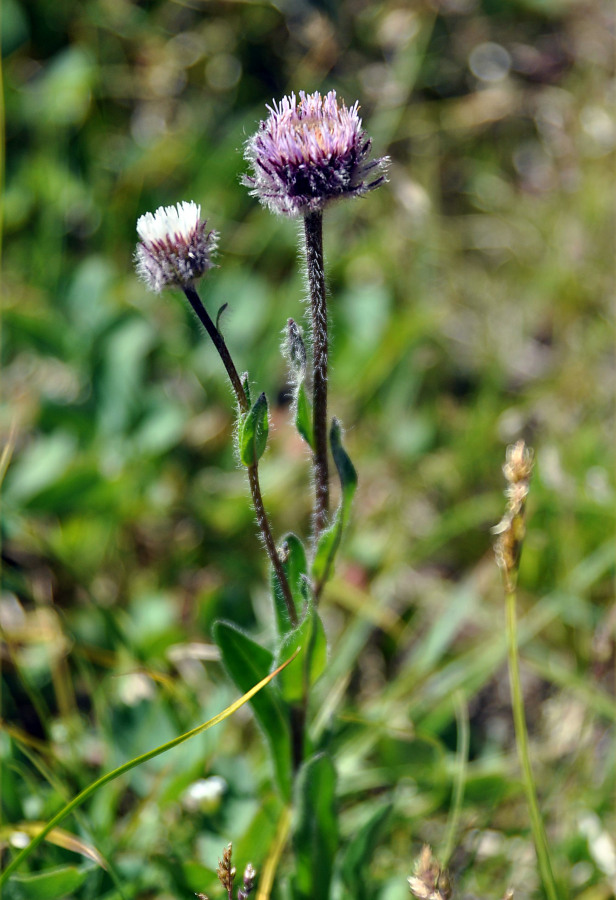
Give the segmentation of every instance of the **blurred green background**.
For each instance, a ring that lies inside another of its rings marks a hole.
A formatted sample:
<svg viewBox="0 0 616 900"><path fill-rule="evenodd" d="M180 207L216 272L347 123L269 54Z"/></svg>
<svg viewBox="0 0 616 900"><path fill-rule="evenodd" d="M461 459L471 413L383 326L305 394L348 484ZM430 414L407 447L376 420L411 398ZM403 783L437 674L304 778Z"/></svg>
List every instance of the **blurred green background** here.
<svg viewBox="0 0 616 900"><path fill-rule="evenodd" d="M3 258L3 462L3 587L0 616L3 631L2 852L12 854L24 824L44 821L99 774L206 719L236 697L209 641L214 619L229 618L265 640L272 629L264 561L231 444L232 402L221 364L178 295L149 295L132 270L136 218L164 204L194 199L221 235L219 265L203 283L202 296L212 314L227 301L222 327L236 363L270 399L273 429L261 476L276 535L309 528L308 458L289 424L286 370L278 348L286 320L304 313L296 223L272 217L240 185L243 146L270 102L293 90L336 90L350 104L357 98L376 153L392 156L390 183L371 195L330 209L324 223L332 324L331 411L342 419L361 482L339 572L322 603L333 662L316 690L315 710L336 751L344 839L387 797L393 810L373 849L366 897L390 900L407 897L406 876L423 841L442 852L454 780L464 777L465 794L451 865L459 896L501 897L510 884L520 897L540 896L513 739L505 661L503 597L489 532L504 511L502 465L506 445L524 436L537 457L520 582L522 655L532 753L556 871L573 896L601 900L615 895L614 791L613 420L613 151L615 144L612 4L561 0L434 0L430 2L128 2L124 0L2 0L6 137ZM80 837L82 853L46 842L7 890L6 898L179 898L216 890L213 871L224 844L233 839L238 870L250 859L260 870L271 846L280 810L261 740L248 710L106 788L64 827ZM465 715L472 733L466 774L455 751ZM86 854L90 847L107 857L107 870Z"/></svg>

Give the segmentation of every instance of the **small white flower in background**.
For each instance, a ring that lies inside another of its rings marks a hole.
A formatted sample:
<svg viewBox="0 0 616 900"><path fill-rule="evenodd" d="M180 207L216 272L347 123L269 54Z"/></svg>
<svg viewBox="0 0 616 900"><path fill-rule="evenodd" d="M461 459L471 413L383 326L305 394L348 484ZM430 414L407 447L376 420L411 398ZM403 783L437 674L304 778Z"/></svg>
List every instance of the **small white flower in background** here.
<svg viewBox="0 0 616 900"><path fill-rule="evenodd" d="M144 700L149 700L153 698L155 693L154 684L152 680L144 674L139 672L134 672L128 674L119 681L118 694L121 701L128 706L135 706Z"/></svg>
<svg viewBox="0 0 616 900"><path fill-rule="evenodd" d="M189 287L212 266L211 256L216 248L218 235L215 231L206 232L207 221L201 219L201 207L193 202L183 202L173 206L158 208L154 214L147 213L138 219L137 229L141 242L136 246L135 259L137 273L151 290L159 294L164 287L172 286L182 288Z"/></svg>
<svg viewBox="0 0 616 900"><path fill-rule="evenodd" d="M228 786L224 778L215 775L204 779L200 779L194 782L187 788L182 796L183 803L186 808L193 811L199 810L204 811L215 809L227 790Z"/></svg>

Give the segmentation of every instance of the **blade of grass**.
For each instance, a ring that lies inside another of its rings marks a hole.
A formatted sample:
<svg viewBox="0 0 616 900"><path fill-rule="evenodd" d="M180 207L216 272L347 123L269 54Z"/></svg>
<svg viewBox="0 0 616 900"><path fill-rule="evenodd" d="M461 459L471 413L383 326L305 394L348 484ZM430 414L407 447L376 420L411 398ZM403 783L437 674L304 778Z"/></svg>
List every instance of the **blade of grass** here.
<svg viewBox="0 0 616 900"><path fill-rule="evenodd" d="M458 830L467 774L470 736L468 705L463 690L457 690L454 697L458 736L456 758L456 771L452 804L450 809L446 840L440 859L443 866L447 866L453 850L456 834Z"/></svg>
<svg viewBox="0 0 616 900"><path fill-rule="evenodd" d="M28 857L43 839L67 816L82 804L101 787L139 765L168 751L214 726L230 716L253 697L293 660L299 651L299 649L288 660L259 682L254 687L216 716L193 729L123 764L100 778L82 791L59 811L19 854L11 861L0 875L0 887L8 878Z"/></svg>
<svg viewBox="0 0 616 900"><path fill-rule="evenodd" d="M283 809L271 848L263 868L263 873L260 881L255 900L269 900L280 858L288 837L291 821L291 807L288 806Z"/></svg>
<svg viewBox="0 0 616 900"><path fill-rule="evenodd" d="M107 861L96 847L82 840L75 835L63 829L57 828L48 833L47 838L48 842L62 848L81 855L89 859L105 870L110 870ZM0 840L9 841L12 833L19 832L34 838L45 826L45 822L22 822L15 825L0 828Z"/></svg>
<svg viewBox="0 0 616 900"><path fill-rule="evenodd" d="M103 854L96 845L92 831L87 820L79 811L74 814L78 824L93 843L91 848L75 836L65 832L61 829L54 829L47 836L47 841L88 856L108 871L121 900L126 900L121 880L113 865ZM31 764L53 788L66 803L67 801L66 792L59 779L55 777L52 770L22 738L17 729L6 728L7 732L19 743L21 751L27 758ZM45 823L18 823L9 827L8 832L20 831L35 837L39 830L45 827ZM44 751L54 753L52 749L43 745Z"/></svg>

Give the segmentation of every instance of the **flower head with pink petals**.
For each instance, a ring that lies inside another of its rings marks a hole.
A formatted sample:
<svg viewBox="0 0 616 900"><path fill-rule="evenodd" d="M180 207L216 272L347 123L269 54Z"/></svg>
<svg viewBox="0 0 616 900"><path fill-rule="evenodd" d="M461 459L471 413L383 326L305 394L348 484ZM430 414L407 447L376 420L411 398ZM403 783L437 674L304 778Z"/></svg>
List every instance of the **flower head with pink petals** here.
<svg viewBox="0 0 616 900"><path fill-rule="evenodd" d="M304 215L320 211L330 202L341 197L359 196L377 187L386 180L387 157L369 161L371 142L363 130L357 102L349 108L337 99L335 90L323 97L317 92L308 95L301 91L298 102L295 93L269 108L269 118L260 123L258 131L246 144L245 157L252 167L252 174L243 177L243 183L251 188L251 193L275 213L291 216Z"/></svg>

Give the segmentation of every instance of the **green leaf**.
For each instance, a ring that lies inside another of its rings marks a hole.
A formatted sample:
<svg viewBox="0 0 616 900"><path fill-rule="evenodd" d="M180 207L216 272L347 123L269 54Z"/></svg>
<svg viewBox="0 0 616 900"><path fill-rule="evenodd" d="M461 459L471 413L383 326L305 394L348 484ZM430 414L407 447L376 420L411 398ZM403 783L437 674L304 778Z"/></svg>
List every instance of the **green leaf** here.
<svg viewBox="0 0 616 900"><path fill-rule="evenodd" d="M88 876L88 870L80 869L74 866L60 866L30 875L20 875L14 876L14 882L18 887L20 896L28 900L53 900L70 896L81 886Z"/></svg>
<svg viewBox="0 0 616 900"><path fill-rule="evenodd" d="M68 470L76 455L77 448L74 436L57 430L50 435L44 435L32 440L20 454L15 456L6 476L5 498L15 502L23 503L56 483Z"/></svg>
<svg viewBox="0 0 616 900"><path fill-rule="evenodd" d="M250 411L244 415L240 422L238 438L241 463L247 466L254 466L262 456L266 446L268 434L268 405L266 396L263 392L258 398Z"/></svg>
<svg viewBox="0 0 616 900"><path fill-rule="evenodd" d="M308 567L305 549L299 538L294 533L288 533L282 540L279 553L283 570L287 578L297 613L298 621L303 615L307 599L306 594L307 587L306 582ZM279 635L283 636L293 628L287 606L277 576L272 569L272 591Z"/></svg>
<svg viewBox="0 0 616 900"><path fill-rule="evenodd" d="M324 628L313 601L310 601L303 619L295 630L285 636L282 641L278 653L279 658L287 658L300 648L298 655L285 670L283 681L282 674L279 683L283 697L290 703L296 703L308 695L308 689L318 679L325 669L327 662L327 643Z"/></svg>
<svg viewBox="0 0 616 900"><path fill-rule="evenodd" d="M214 624L213 635L216 642L221 651L223 662L231 677L241 691L266 676L273 664L273 653L254 641L232 623L219 621ZM289 799L291 791L291 738L287 710L277 688L273 687L259 692L251 703L256 718L268 741L277 781L284 799Z"/></svg>
<svg viewBox="0 0 616 900"><path fill-rule="evenodd" d="M226 302L219 307L216 318L216 330L220 332L220 321L223 314L228 307L228 303Z"/></svg>
<svg viewBox="0 0 616 900"><path fill-rule="evenodd" d="M312 573L315 584L319 585L324 583L329 576L330 572L341 538L340 510L338 510L335 517L334 522L329 528L322 533L319 539L313 562Z"/></svg>
<svg viewBox="0 0 616 900"><path fill-rule="evenodd" d="M348 517L352 500L357 486L358 480L357 473L348 455L342 445L342 433L340 424L338 420L334 417L330 430L330 446L340 481L342 490L342 505L344 514Z"/></svg>
<svg viewBox="0 0 616 900"><path fill-rule="evenodd" d="M301 329L293 319L289 317L287 325L286 339L283 348L286 357L287 357L291 367L293 380L300 384L304 381L306 373L307 359L306 351Z"/></svg>
<svg viewBox="0 0 616 900"><path fill-rule="evenodd" d="M392 804L388 803L378 807L366 822L353 835L347 847L342 860L341 869L341 874L351 896L356 900L370 900L371 895L367 887L369 881L367 870L375 850L378 836L392 808Z"/></svg>
<svg viewBox="0 0 616 900"><path fill-rule="evenodd" d="M244 372L240 378L247 400L249 405L251 402L251 397L250 382L248 372Z"/></svg>
<svg viewBox="0 0 616 900"><path fill-rule="evenodd" d="M294 806L296 814L293 831L293 840L296 857L296 870L293 882L293 893L295 900L312 900L329 897L334 860L339 841L335 798L336 776L333 763L328 754L320 753L308 760L299 771L295 787Z"/></svg>
<svg viewBox="0 0 616 900"><path fill-rule="evenodd" d="M330 431L330 444L341 485L341 501L332 524L329 528L322 533L317 546L312 568L312 576L318 590L328 579L349 517L351 505L358 481L356 471L348 455L342 445L340 424L334 417Z"/></svg>
<svg viewBox="0 0 616 900"><path fill-rule="evenodd" d="M295 421L295 425L299 434L308 444L314 450L312 415L312 409L310 404L303 384L300 384L297 389L296 398Z"/></svg>

